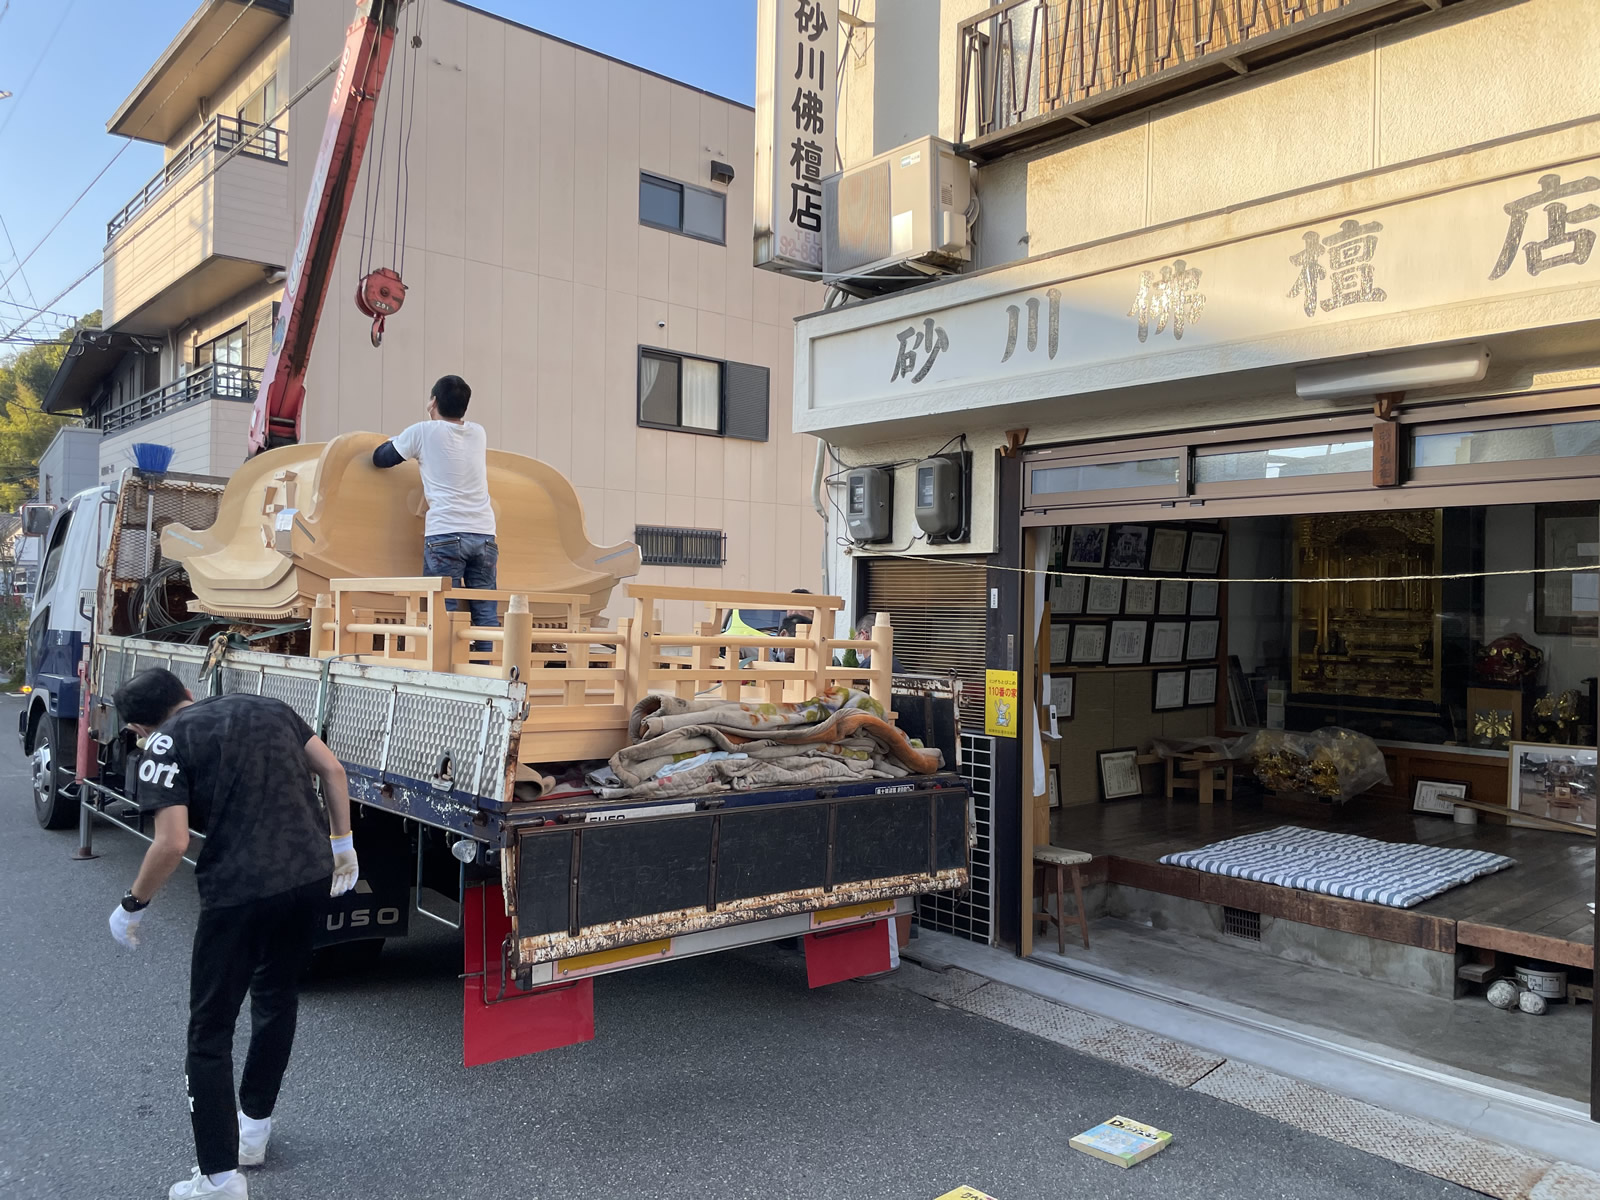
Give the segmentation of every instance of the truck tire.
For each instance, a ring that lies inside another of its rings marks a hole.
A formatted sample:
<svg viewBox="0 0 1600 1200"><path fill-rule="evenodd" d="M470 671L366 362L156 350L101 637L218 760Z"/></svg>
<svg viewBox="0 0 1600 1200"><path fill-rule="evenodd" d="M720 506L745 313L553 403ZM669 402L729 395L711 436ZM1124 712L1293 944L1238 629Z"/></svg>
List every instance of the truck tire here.
<svg viewBox="0 0 1600 1200"><path fill-rule="evenodd" d="M32 786L36 819L41 827L52 830L68 829L77 823L79 806L76 790L71 787L76 745L76 724L42 713L38 719L32 757Z"/></svg>

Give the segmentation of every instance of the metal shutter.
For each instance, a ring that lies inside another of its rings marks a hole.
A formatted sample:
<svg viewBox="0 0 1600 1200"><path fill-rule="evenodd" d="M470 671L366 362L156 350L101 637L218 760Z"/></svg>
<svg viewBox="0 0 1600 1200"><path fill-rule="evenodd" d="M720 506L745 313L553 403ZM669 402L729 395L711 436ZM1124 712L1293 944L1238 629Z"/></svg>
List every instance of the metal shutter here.
<svg viewBox="0 0 1600 1200"><path fill-rule="evenodd" d="M983 565L945 559L921 562L901 559L868 559L862 563L866 576L866 613L889 612L894 630L894 655L903 671L954 675L964 683L960 711L965 728L983 729L986 658L987 572Z"/></svg>
<svg viewBox="0 0 1600 1200"><path fill-rule="evenodd" d="M725 396L724 433L727 437L758 441L768 441L770 376L769 368L739 363L729 362L724 365L724 390Z"/></svg>

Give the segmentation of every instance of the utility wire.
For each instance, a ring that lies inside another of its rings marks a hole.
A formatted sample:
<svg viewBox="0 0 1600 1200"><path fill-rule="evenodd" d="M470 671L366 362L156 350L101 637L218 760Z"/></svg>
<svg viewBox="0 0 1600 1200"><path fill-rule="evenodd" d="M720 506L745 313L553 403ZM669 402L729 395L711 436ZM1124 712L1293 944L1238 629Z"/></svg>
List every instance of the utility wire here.
<svg viewBox="0 0 1600 1200"><path fill-rule="evenodd" d="M13 104L4 122L0 122L0 136L13 120L24 94L34 78L76 3L76 0L69 0L62 12L43 49L35 59L32 68L21 86L16 89L13 95Z"/></svg>
<svg viewBox="0 0 1600 1200"><path fill-rule="evenodd" d="M186 189L171 199L151 219L138 229L118 239L117 251L124 249L155 224L159 217L170 211L196 190L202 186L224 166L251 145L255 138L242 139L220 158ZM95 263L28 317L0 336L0 340L17 334L50 306L59 302L111 259L115 251L108 249ZM336 57L311 79L265 124L270 125L288 112L308 95L337 69L340 59Z"/></svg>
<svg viewBox="0 0 1600 1200"><path fill-rule="evenodd" d="M0 215L0 231L3 231L12 261L17 260L17 252L11 235L2 215ZM21 275L21 281L31 302L37 303L36 297L31 286L25 275ZM5 293L15 301L15 292L7 285Z"/></svg>
<svg viewBox="0 0 1600 1200"><path fill-rule="evenodd" d="M5 287L42 246L69 215L142 133L201 64L254 6L257 0L248 0L239 12L217 38L200 56L180 80L170 89L162 100L141 124L138 131L127 139L95 176L61 214L25 257L17 265L13 272L0 282L0 288ZM69 0L67 11L72 8L77 0ZM4 125L0 125L0 134L4 133ZM8 116L6 121L7 125L12 117ZM39 66L36 60L35 72Z"/></svg>

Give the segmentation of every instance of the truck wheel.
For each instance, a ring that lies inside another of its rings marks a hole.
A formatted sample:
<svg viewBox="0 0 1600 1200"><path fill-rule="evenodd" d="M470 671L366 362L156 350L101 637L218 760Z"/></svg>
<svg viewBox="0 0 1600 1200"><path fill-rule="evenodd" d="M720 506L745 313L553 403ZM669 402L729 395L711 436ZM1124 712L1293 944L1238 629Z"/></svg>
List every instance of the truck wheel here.
<svg viewBox="0 0 1600 1200"><path fill-rule="evenodd" d="M76 746L68 737L69 724L46 714L41 714L34 740L34 749L31 761L33 794L36 819L42 828L54 830L70 828L77 823L79 804L75 789L70 789L70 765Z"/></svg>

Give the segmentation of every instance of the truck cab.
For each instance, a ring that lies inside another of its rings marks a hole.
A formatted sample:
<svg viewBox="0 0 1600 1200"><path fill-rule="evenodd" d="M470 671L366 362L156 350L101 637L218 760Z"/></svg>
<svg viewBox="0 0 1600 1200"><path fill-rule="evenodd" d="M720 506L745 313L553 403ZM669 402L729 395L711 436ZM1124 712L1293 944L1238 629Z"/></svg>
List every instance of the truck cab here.
<svg viewBox="0 0 1600 1200"><path fill-rule="evenodd" d="M99 486L82 491L50 512L43 505L30 505L24 519L48 526L42 536L41 564L32 599L24 660L28 702L19 719L19 734L32 766L32 784L36 818L47 829L69 828L77 820L77 799L74 787L80 695L79 667L85 643L91 635L99 562L107 543L115 509L116 489Z"/></svg>

